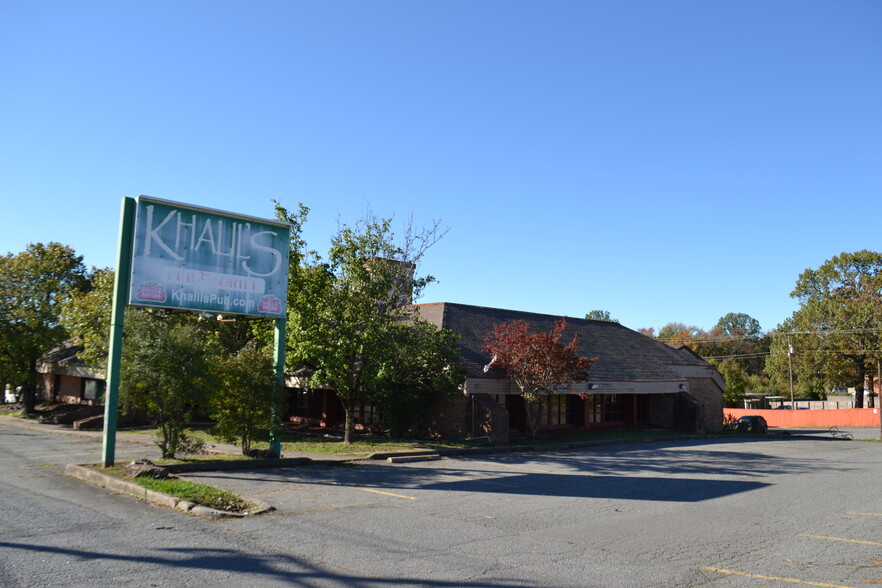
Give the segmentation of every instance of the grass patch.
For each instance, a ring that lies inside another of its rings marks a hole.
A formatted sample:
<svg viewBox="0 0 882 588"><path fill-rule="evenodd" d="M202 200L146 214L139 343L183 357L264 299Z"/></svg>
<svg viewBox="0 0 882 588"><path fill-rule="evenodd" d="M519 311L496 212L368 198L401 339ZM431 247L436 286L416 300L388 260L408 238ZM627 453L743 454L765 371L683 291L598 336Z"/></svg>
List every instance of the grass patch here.
<svg viewBox="0 0 882 588"><path fill-rule="evenodd" d="M192 482L175 478L157 479L147 476L138 476L132 481L147 489L159 492L204 506L220 510L232 512L246 512L254 509L254 506L231 492L219 489L206 484Z"/></svg>
<svg viewBox="0 0 882 588"><path fill-rule="evenodd" d="M133 482L147 489L159 492L200 505L224 511L242 513L254 510L256 506L232 493L209 485L176 478L155 479L147 475L140 475L131 479L125 470L125 465L119 464L104 468L97 464L93 464L94 468L102 473L127 481ZM158 459L153 462L158 466L180 464L199 460L195 459ZM227 456L233 458L237 456Z"/></svg>
<svg viewBox="0 0 882 588"><path fill-rule="evenodd" d="M364 437L353 440L351 445L344 445L341 440L332 438L297 438L293 439L284 435L282 447L283 456L286 452L300 452L320 454L335 454L359 456L364 456L376 453L383 453L401 451L426 450L436 450L468 447L472 444L453 441L396 440L373 437Z"/></svg>
<svg viewBox="0 0 882 588"><path fill-rule="evenodd" d="M350 445L344 445L340 436L325 436L287 431L282 435L282 454L302 453L364 457L374 453L426 450L437 451L487 446L485 441L470 441L439 439L421 440L392 439L364 434L357 435ZM578 443L616 441L635 441L684 437L690 434L661 429L635 430L614 429L605 431L579 431L561 432L530 439L514 439L509 445L516 446L537 446L562 443ZM239 454L219 454L221 455L194 456L168 461L167 464L197 461L208 459L250 459ZM210 431L203 428L186 429L188 437L201 440L208 445L223 442L211 435ZM269 445L266 439L253 444L256 449L267 449ZM156 433L156 429L142 429L136 432L147 435ZM156 465L166 464L162 459Z"/></svg>

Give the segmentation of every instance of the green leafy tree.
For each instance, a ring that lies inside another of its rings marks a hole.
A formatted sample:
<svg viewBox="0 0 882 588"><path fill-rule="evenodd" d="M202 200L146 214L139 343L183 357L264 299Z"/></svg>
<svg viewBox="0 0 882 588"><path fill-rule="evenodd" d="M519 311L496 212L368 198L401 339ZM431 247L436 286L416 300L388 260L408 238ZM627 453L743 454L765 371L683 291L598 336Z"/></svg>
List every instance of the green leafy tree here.
<svg viewBox="0 0 882 588"><path fill-rule="evenodd" d="M746 338L759 338L762 334L762 330L759 322L749 315L742 313L728 313L719 319L715 327L721 333L731 337Z"/></svg>
<svg viewBox="0 0 882 588"><path fill-rule="evenodd" d="M350 444L355 426L354 413L378 388L383 370L393 355L397 323L405 317L406 305L434 278L430 277L414 278L415 267L427 249L444 235L437 223L431 229L415 232L411 221L403 239L398 242L391 228L391 220L370 216L351 226L342 226L333 238L326 261L314 253L298 258L302 260L300 267L293 268L288 303L288 350L289 366L311 366L314 370L312 385L329 387L335 391L345 411L344 443ZM300 245L292 242L292 248Z"/></svg>
<svg viewBox="0 0 882 588"><path fill-rule="evenodd" d="M75 342L84 347L79 357L88 365L97 369L106 369L115 271L110 268L94 269L92 274L91 289L71 292L65 299L61 309L60 318L62 324Z"/></svg>
<svg viewBox="0 0 882 588"><path fill-rule="evenodd" d="M611 318L609 311L603 310L593 310L585 315L585 319L602 321L609 322L619 323L618 319Z"/></svg>
<svg viewBox="0 0 882 588"><path fill-rule="evenodd" d="M157 443L164 458L174 457L179 452L188 452L194 445L185 432L197 409L205 403L211 390L214 363L219 353L219 347L213 338L206 338L192 314L167 315L159 311L134 311L127 314L124 332L120 396L123 403L144 410L158 428Z"/></svg>
<svg viewBox="0 0 882 588"><path fill-rule="evenodd" d="M749 315L742 313L730 313L720 318L713 330L708 334L708 339L713 339L715 348L713 355L721 355L738 363L745 375L750 376L761 376L765 370L765 359L769 353L771 338L764 336L759 322Z"/></svg>
<svg viewBox="0 0 882 588"><path fill-rule="evenodd" d="M732 359L725 359L715 365L723 377L726 383L726 389L723 396L724 405L728 407L739 407L747 390L749 383L749 376L740 364L736 361Z"/></svg>
<svg viewBox="0 0 882 588"><path fill-rule="evenodd" d="M283 390L277 381L271 352L258 346L253 340L231 357L217 359L214 367L216 386L212 391L208 404L211 417L216 421L213 431L225 442L240 443L243 454L249 455L256 439L268 436L272 423L272 407L280 403Z"/></svg>
<svg viewBox="0 0 882 588"><path fill-rule="evenodd" d="M457 335L453 332L422 321L417 318L412 321L394 325L391 338L390 356L380 369L373 399L380 411L382 426L397 437L426 437L432 426L431 413L427 408L436 406L457 391L464 380L464 371L459 363L459 353L456 345Z"/></svg>
<svg viewBox="0 0 882 588"><path fill-rule="evenodd" d="M16 255L8 254L0 258L0 355L3 359L2 365L13 384L22 384L24 388L23 398L25 413L32 414L35 408L38 379L38 363L43 354L66 339L67 334L59 319L61 304L64 298L75 291L89 289L89 276L80 256L70 247L54 242L45 245L41 243L28 245L25 251Z"/></svg>
<svg viewBox="0 0 882 588"><path fill-rule="evenodd" d="M865 379L873 374L882 353L882 254L867 250L852 253L843 253L830 259L816 269L807 269L799 277L791 296L800 301L800 308L778 329L773 344L769 365L779 376L779 380L789 380L788 354L793 347L792 359L794 376L800 389L806 394L819 395L834 385L855 386L855 406L862 406Z"/></svg>

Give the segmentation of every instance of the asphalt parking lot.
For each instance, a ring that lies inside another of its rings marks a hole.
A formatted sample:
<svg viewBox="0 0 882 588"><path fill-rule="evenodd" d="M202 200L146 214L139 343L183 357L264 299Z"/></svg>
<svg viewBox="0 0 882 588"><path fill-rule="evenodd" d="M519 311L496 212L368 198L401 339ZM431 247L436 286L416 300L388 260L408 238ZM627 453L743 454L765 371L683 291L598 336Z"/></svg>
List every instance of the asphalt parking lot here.
<svg viewBox="0 0 882 588"><path fill-rule="evenodd" d="M827 432L797 436L717 441L689 441L606 446L563 451L489 455L405 464L369 462L345 466L314 465L287 469L191 474L187 476L267 501L278 510L265 516L216 523L242 534L291 549L302 556L360 577L410 585L413 578L423 579L417 585L510 586L862 586L882 584L882 506L879 443L833 440Z"/></svg>

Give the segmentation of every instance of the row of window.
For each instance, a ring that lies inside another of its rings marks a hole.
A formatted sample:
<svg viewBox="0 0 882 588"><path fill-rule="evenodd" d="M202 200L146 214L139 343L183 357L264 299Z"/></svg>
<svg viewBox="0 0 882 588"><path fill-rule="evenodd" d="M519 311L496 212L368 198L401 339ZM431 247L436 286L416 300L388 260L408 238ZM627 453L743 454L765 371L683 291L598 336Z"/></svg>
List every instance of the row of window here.
<svg viewBox="0 0 882 588"><path fill-rule="evenodd" d="M650 397L646 395L593 394L584 397L570 394L553 394L548 397L547 402L543 403L540 423L545 426L596 424L622 424L631 421L635 424L649 422ZM496 395L495 399L500 405L505 406L511 415L512 425L516 427L520 416L516 411L524 411L520 396L510 395Z"/></svg>

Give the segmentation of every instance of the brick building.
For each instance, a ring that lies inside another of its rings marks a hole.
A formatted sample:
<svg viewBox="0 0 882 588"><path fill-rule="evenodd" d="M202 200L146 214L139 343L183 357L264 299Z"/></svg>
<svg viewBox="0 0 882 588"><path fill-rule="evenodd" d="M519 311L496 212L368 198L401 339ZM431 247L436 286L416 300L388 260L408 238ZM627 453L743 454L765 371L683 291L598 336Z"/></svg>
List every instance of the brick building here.
<svg viewBox="0 0 882 588"><path fill-rule="evenodd" d="M543 430L584 430L618 427L658 427L696 432L715 431L722 429L724 381L715 368L685 347L673 348L613 322L568 318L565 341L580 333L579 355L596 359L591 368L589 381L575 384L566 392L552 395L545 404L540 424ZM451 303L413 305L420 319L457 333L461 361L466 373L461 395L429 410L434 413L436 433L448 437L469 437L488 436L495 441L506 441L512 436L526 432L526 416L519 390L501 371L492 367L484 372L491 359L482 349L495 324L520 320L529 324L532 331L550 331L561 317L548 315ZM300 390L294 397L290 413L292 419L327 425L338 424L344 413L331 390ZM354 415L357 423L368 425L377 419L373 407L365 405Z"/></svg>
<svg viewBox="0 0 882 588"><path fill-rule="evenodd" d="M87 366L77 355L84 349L68 341L46 353L39 362L37 370L40 375L38 399L45 402L57 402L71 404L95 405L101 402L105 388L104 373Z"/></svg>
<svg viewBox="0 0 882 588"><path fill-rule="evenodd" d="M597 360L591 365L589 381L574 384L570 390L548 397L541 419L541 429L598 429L616 427L658 427L697 432L722 430L724 381L716 369L686 347L673 348L613 322L568 318L564 340L569 341L575 333L580 335L579 355ZM446 436L489 436L495 440L507 440L510 435L525 432L526 418L519 390L502 372L492 366L484 372L492 358L482 349L495 324L520 320L530 325L532 331L550 331L561 317L548 315L451 303L416 304L420 319L457 333L461 359L467 373L462 396L439 408L439 429Z"/></svg>

